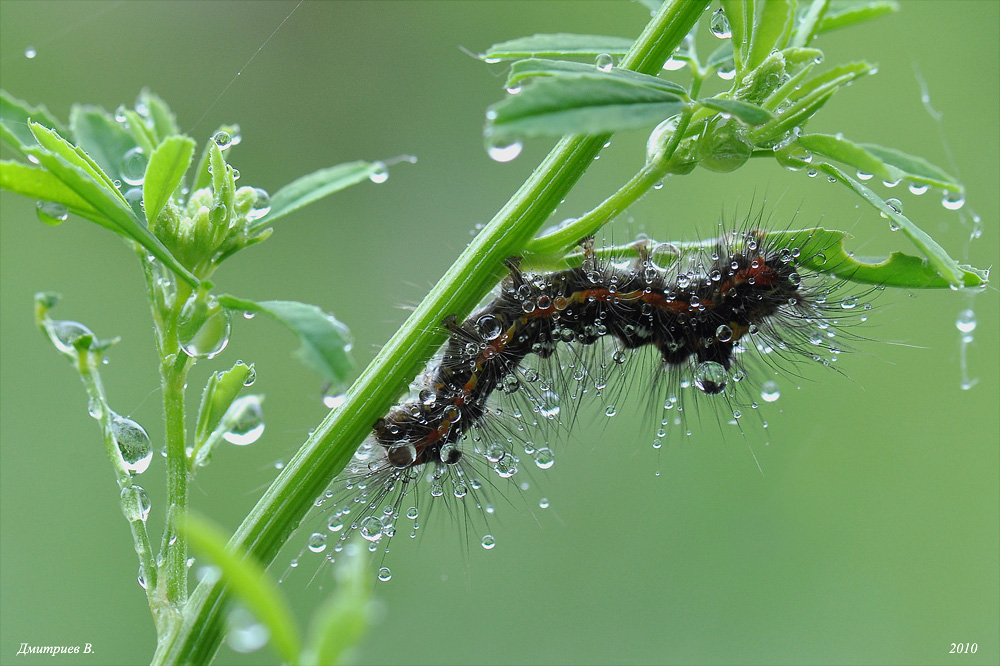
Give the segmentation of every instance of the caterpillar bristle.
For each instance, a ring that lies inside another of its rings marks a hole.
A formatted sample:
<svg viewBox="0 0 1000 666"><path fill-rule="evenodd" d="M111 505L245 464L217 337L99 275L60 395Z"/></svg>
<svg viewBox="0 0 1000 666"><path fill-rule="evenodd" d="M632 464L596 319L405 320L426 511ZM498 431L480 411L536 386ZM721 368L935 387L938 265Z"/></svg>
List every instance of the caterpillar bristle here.
<svg viewBox="0 0 1000 666"><path fill-rule="evenodd" d="M550 468L555 457L548 443L562 438L577 422L581 397L599 395L612 416L620 399L633 392L635 371L653 375L648 398L659 418L658 442L680 426L690 435L690 422L712 416L720 425L741 417L741 410L756 410L760 396L769 401L765 383L777 376L796 375L799 363L820 361L829 366L848 345L834 342L843 315L852 312L861 295L837 296L846 283L805 269L798 247L771 244L758 216L737 229L723 232L700 252L674 255L664 266L650 240L632 243L634 257L624 262L598 257L592 236L581 241L583 258L579 266L547 273L524 271L519 256L505 261L508 272L490 301L462 322L452 315L441 323L450 332L446 344L411 386L410 394L375 423L371 433L328 494L334 519L350 525L338 535L342 541L354 532L370 542L372 551L387 545L399 526L411 521L410 537L430 512L421 507L442 505L467 534L488 524L494 496L504 497L526 467Z"/></svg>

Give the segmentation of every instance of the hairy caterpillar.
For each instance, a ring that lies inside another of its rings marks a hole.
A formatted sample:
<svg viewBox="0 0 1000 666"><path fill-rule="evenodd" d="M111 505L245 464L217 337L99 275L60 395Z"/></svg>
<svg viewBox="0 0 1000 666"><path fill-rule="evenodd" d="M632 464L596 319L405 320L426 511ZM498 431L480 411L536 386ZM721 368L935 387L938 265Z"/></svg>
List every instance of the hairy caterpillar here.
<svg viewBox="0 0 1000 666"><path fill-rule="evenodd" d="M580 266L546 273L524 272L515 257L507 261L508 274L491 300L461 323L452 317L443 322L451 334L441 352L411 386L410 394L379 420L340 478L341 486L327 494L336 504L327 526L343 540L356 531L373 546L394 536L400 519L410 518L415 536L423 495L431 495L431 505L446 503L437 498L454 497L466 521L493 513L488 500L490 488L518 474L522 451L544 470L555 457L547 444L552 430L573 422L575 415L561 412L554 386L573 396L607 389L609 377L635 352L648 348L655 350L658 394L682 424L685 398L717 408L721 404L737 419L742 407L753 406L751 391L760 392L765 379L761 373L748 380L758 365L781 367L800 358L830 363L841 349L834 341L838 317L857 307L858 295L837 296L840 283L803 266L820 253L805 232L797 243L773 243L766 232L748 227L722 234L715 242L689 254L642 240L632 245L636 258L618 262L598 258L591 240L586 241ZM325 534L315 533L316 551L325 549ZM482 546L491 548L495 540L487 533ZM811 256L800 256L806 245Z"/></svg>

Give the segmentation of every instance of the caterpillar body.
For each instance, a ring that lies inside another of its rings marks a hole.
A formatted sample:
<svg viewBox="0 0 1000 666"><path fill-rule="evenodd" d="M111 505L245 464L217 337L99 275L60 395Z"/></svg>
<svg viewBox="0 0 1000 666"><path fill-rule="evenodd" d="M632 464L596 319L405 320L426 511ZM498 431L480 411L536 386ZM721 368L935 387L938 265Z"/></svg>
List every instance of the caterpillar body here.
<svg viewBox="0 0 1000 666"><path fill-rule="evenodd" d="M661 385L667 387L663 407L681 412L684 393L733 408L750 403L743 379L754 365L776 366L801 358L829 362L841 350L832 343L839 316L857 304L858 296L834 297L841 285L801 266L799 247L771 244L765 231L746 229L723 233L714 244L691 256L668 252L669 262L658 261L649 241L634 244L636 258L622 263L598 259L591 242L586 244L580 266L547 273L522 272L517 259L507 260L508 274L491 300L461 323L451 316L444 323L451 334L443 349L411 386L410 394L378 421L327 497L337 503L327 526L343 540L356 531L372 545L394 536L399 518L411 518L415 537L422 495L457 498L465 515L482 515L488 522L490 487L517 474L522 450L542 469L552 465L553 455L544 440L550 427L564 424L552 387L578 384L599 393L607 384L607 373L643 347L655 349ZM504 394L509 406L495 406L494 393ZM492 548L493 538L487 534L482 545ZM581 349L598 348L588 359ZM525 434L540 429L539 438ZM558 358L568 349L569 361Z"/></svg>

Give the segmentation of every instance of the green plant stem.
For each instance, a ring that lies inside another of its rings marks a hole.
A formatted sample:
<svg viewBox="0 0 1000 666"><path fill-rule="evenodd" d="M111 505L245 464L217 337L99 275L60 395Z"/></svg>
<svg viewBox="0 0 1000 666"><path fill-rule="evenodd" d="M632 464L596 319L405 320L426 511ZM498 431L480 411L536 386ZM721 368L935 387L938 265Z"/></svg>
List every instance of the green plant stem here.
<svg viewBox="0 0 1000 666"><path fill-rule="evenodd" d="M551 234L531 240L525 248L526 252L537 255L562 255L568 249L585 237L592 235L602 226L628 208L671 173L673 166L671 160L688 127L694 107L688 105L682 114L668 144L655 159L648 162L621 188L589 212Z"/></svg>
<svg viewBox="0 0 1000 666"><path fill-rule="evenodd" d="M188 504L188 488L189 474L185 446L186 439L185 424L185 387L190 358L180 352L175 352L174 357L168 356L162 359L160 368L163 399L167 457L167 493L169 504L164 532L165 552L161 550L163 555L162 568L162 577L165 582L165 595L171 606L179 608L188 600L188 576L186 563L188 552L186 536L176 528L177 519L186 512Z"/></svg>
<svg viewBox="0 0 1000 666"><path fill-rule="evenodd" d="M381 417L447 334L440 323L446 315L466 316L502 275L503 260L521 251L600 152L609 135L564 137L492 220L472 242L351 387L343 405L329 414L285 467L229 541L265 564L270 563L321 493L346 464L377 418ZM225 594L225 581L198 584L184 612L183 622L174 634L162 636L152 664L204 664L211 660L224 633L221 618ZM664 3L621 62L620 67L656 75L708 5L710 0L676 0Z"/></svg>
<svg viewBox="0 0 1000 666"><path fill-rule="evenodd" d="M96 368L99 359L93 353L79 348L76 368L84 385L90 402L92 406L99 406L100 411L99 420L103 435L106 452L115 474L118 485L121 490L133 487L132 476L125 466L112 431L112 421L114 414L109 405L100 375ZM131 500L123 497L122 502L123 513L128 520L134 546L145 581L145 588L148 602L155 615L156 600L154 594L158 579L145 521L138 519L132 519L127 517L133 513L130 506Z"/></svg>

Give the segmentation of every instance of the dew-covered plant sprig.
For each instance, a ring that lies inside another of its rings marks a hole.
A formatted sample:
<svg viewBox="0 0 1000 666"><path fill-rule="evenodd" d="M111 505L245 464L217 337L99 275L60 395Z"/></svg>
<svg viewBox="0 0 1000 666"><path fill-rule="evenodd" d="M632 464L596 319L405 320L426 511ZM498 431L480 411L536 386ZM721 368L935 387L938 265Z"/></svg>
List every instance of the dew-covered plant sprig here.
<svg viewBox="0 0 1000 666"><path fill-rule="evenodd" d="M183 433L183 378L193 362L219 354L228 333L230 312L262 312L281 321L303 339L302 355L332 382L343 381L350 368L343 353L346 331L311 306L283 301L253 302L241 297L213 294L208 278L227 256L264 239L275 219L318 197L381 173L377 162L345 165L299 180L267 199L252 188L238 188L224 151L237 135L231 127L215 137L184 184L194 153L194 141L179 134L166 105L150 94L113 117L92 109L76 109L67 132L44 111L4 96L0 110L2 138L29 160L2 162L0 186L46 202L38 207L45 220L60 221L69 213L94 221L124 236L139 255L156 326L167 431L169 521L155 566L144 536L143 501L114 428L114 416L103 397L95 363L108 347L82 326L47 319L54 298L43 294L38 301L39 324L78 368L97 409L135 539L159 635L154 664L207 663L225 633L224 609L230 593L244 600L270 628L286 662L311 661L297 641L271 592L238 582L253 578L232 561L271 562L310 508L407 383L447 335L440 322L448 316L465 317L502 276L504 259L520 254L528 265L575 261L575 246L664 180L667 186L699 166L725 174L756 158L839 182L905 233L921 255L894 254L882 261L864 261L846 253L844 231L820 229L773 232L775 242L808 236L836 260L808 266L847 281L911 288L941 287L966 288L984 285L987 272L960 265L889 200L864 184L872 178L941 188L946 208L960 208L965 189L954 178L920 158L839 135L809 134L803 128L835 92L877 69L864 61L829 67L811 39L823 31L846 28L896 10L896 3L876 0L849 3L731 0L710 14L708 0L647 0L654 14L635 40L593 35L535 35L494 45L481 55L488 64L511 61L506 98L489 109L484 133L490 154L501 161L516 157L522 142L537 137L561 137L546 158L472 242L348 390L342 405L320 423L231 537L229 555L213 558L226 575L204 578L188 598L183 567L189 535L211 553L221 538L179 518L187 506L186 484L222 436L238 426L251 431L259 404L239 395L253 368L239 364L210 378L192 438ZM595 208L549 232L538 233L616 130L650 128L651 134L637 173ZM717 46L707 56L698 48L699 22L707 25ZM730 88L709 97L702 92L708 79L719 76ZM669 71L690 69L687 85L669 80Z"/></svg>
<svg viewBox="0 0 1000 666"><path fill-rule="evenodd" d="M257 301L214 292L209 278L227 258L270 237L273 222L307 204L364 180L384 181L386 163L360 161L338 165L306 175L271 195L259 188L235 185L241 174L227 162L225 154L242 140L237 125L227 125L214 132L195 163L195 141L179 132L174 116L164 101L146 90L140 94L133 110L120 106L113 115L96 107L74 106L68 128L58 123L44 107L34 107L0 90L0 139L24 159L0 161L0 187L36 199L39 220L57 226L73 216L94 222L120 235L138 258L152 315L163 403L167 487L166 524L157 549L146 525L153 506L139 481L153 459L153 446L145 427L113 410L100 375L101 361L117 338L102 340L80 322L51 319L50 312L60 298L54 293L37 293L35 300L36 325L75 368L86 388L88 413L97 420L119 489L121 509L130 527L138 560L138 581L145 592L160 640L175 634L188 601L189 559L188 534L213 544L210 530L180 526L189 509L188 486L199 470L210 462L214 449L223 441L246 445L263 432L262 395L242 394L255 380L255 368L238 360L231 368L213 373L204 388L193 433L185 428L185 390L190 369L198 362L216 357L229 343L232 313L264 314L279 321L300 338L299 358L336 391L341 391L353 367L349 354L350 334L344 325L315 306L293 301Z"/></svg>

